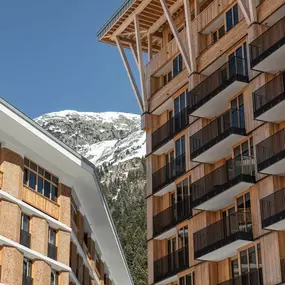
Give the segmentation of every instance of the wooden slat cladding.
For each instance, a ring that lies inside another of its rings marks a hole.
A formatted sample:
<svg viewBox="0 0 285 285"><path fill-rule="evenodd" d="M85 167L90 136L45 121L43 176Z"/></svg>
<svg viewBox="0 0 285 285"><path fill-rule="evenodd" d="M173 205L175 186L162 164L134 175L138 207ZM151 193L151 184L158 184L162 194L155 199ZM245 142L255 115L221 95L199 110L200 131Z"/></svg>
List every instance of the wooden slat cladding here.
<svg viewBox="0 0 285 285"><path fill-rule="evenodd" d="M56 219L59 219L59 207L60 206L55 203L36 192L32 190L25 186L23 186L23 195L22 199L29 204L38 209L42 211L52 217Z"/></svg>

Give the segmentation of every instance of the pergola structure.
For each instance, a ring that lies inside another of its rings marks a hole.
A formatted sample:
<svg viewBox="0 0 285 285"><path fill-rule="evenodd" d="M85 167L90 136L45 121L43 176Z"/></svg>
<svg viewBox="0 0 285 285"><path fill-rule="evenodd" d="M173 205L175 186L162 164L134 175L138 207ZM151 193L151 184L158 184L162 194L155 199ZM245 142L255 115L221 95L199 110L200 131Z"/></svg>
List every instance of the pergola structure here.
<svg viewBox="0 0 285 285"><path fill-rule="evenodd" d="M117 11L100 30L97 35L99 41L115 45L117 46L134 92L139 106L142 113L147 113L148 111L145 71L143 61L143 52L147 53L149 62L162 48L162 29L168 24L170 28L189 75L196 72L196 65L194 53L193 32L191 15L194 13L195 18L199 13L201 5L207 1L194 0L126 0ZM256 8L258 0L238 0L239 5L248 25L256 22L257 17ZM141 95L135 81L133 73L125 53L125 47L131 50L140 75ZM183 43L179 35L178 30L175 24L175 17L182 11L184 11L185 17L185 26L187 38L186 44Z"/></svg>

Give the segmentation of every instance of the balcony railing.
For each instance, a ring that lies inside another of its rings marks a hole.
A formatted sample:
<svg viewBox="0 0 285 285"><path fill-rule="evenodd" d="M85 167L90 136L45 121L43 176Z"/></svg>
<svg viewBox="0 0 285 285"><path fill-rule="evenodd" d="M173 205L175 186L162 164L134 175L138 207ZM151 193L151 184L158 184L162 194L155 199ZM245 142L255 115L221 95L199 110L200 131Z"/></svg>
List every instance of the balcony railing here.
<svg viewBox="0 0 285 285"><path fill-rule="evenodd" d="M186 107L179 113L175 116L168 120L168 121L155 131L153 132L152 137L152 151L156 150L164 144L171 140L174 136L188 126L189 122L188 108Z"/></svg>
<svg viewBox="0 0 285 285"><path fill-rule="evenodd" d="M280 160L285 158L285 128L262 141L258 144L256 146L256 151L257 163L258 171L261 171L271 165L279 161Z"/></svg>
<svg viewBox="0 0 285 285"><path fill-rule="evenodd" d="M271 54L280 48L285 42L285 17L272 26L262 34L259 37L249 44L251 60L251 66L252 68L262 61Z"/></svg>
<svg viewBox="0 0 285 285"><path fill-rule="evenodd" d="M284 282L285 282L285 258L283 260L282 258L280 262L281 268L281 281Z"/></svg>
<svg viewBox="0 0 285 285"><path fill-rule="evenodd" d="M29 248L30 248L30 233L22 229L21 228L20 237L20 244Z"/></svg>
<svg viewBox="0 0 285 285"><path fill-rule="evenodd" d="M221 92L235 81L248 82L248 72L247 59L236 57L235 56L210 75L205 79L202 82L189 92L188 99L189 109L189 113L192 113Z"/></svg>
<svg viewBox="0 0 285 285"><path fill-rule="evenodd" d="M23 275L23 277L22 284L25 285L32 285L33 283L33 279L31 277Z"/></svg>
<svg viewBox="0 0 285 285"><path fill-rule="evenodd" d="M231 109L226 112L211 122L200 130L190 137L190 151L191 159L195 158L221 141L232 134L246 135L244 116L244 111L236 109Z"/></svg>
<svg viewBox="0 0 285 285"><path fill-rule="evenodd" d="M194 233L194 256L196 260L200 257L227 245L237 240L247 240L251 241L253 239L252 232L252 224L250 211L240 210L206 227L199 231Z"/></svg>
<svg viewBox="0 0 285 285"><path fill-rule="evenodd" d="M159 259L154 262L154 282L158 282L162 280L170 277L177 274L182 271L188 268L189 266L189 260L188 247L184 247L184 248L179 249L170 254Z"/></svg>
<svg viewBox="0 0 285 285"><path fill-rule="evenodd" d="M261 216L262 223L262 227L265 228L273 224L285 219L285 188L283 188L267 196L260 200Z"/></svg>
<svg viewBox="0 0 285 285"><path fill-rule="evenodd" d="M188 218L192 215L192 209L190 203L190 196L187 196L182 200L170 207L164 210L153 217L153 235L156 236L170 229L179 223Z"/></svg>
<svg viewBox="0 0 285 285"><path fill-rule="evenodd" d="M195 207L216 196L220 194L241 181L245 181L251 183L255 183L254 166L254 160L252 157L244 156L237 156L239 157L232 158L226 161L226 163L221 166L200 179L196 181L191 184L192 198L192 206Z"/></svg>
<svg viewBox="0 0 285 285"><path fill-rule="evenodd" d="M263 281L262 268L258 268L254 269L251 269L251 271L241 275L229 280L220 283L217 285L263 285Z"/></svg>
<svg viewBox="0 0 285 285"><path fill-rule="evenodd" d="M281 73L266 84L253 93L253 99L254 117L256 118L258 117L272 108L285 99L285 90L284 85L285 73Z"/></svg>
<svg viewBox="0 0 285 285"><path fill-rule="evenodd" d="M182 154L182 155L174 159L167 164L163 167L154 173L152 178L153 180L153 194L157 192L162 188L167 185L171 183L177 178L185 173L186 169L185 153Z"/></svg>
<svg viewBox="0 0 285 285"><path fill-rule="evenodd" d="M57 247L55 245L48 243L48 257L49 257L55 260L57 259Z"/></svg>

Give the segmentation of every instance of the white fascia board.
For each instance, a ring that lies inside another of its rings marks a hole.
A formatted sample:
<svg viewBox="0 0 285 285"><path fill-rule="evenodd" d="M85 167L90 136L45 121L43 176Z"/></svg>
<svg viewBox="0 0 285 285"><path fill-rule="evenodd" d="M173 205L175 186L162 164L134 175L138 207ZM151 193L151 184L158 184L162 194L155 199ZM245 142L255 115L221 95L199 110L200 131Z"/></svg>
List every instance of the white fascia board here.
<svg viewBox="0 0 285 285"><path fill-rule="evenodd" d="M7 246L15 248L21 252L22 252L24 256L32 260L40 260L45 262L51 266L51 268L55 270L60 272L62 271L66 272L70 272L71 270L72 269L68 266L62 263L48 257L38 252L24 246L1 235L0 236L0 245L3 246Z"/></svg>
<svg viewBox="0 0 285 285"><path fill-rule="evenodd" d="M32 215L45 219L51 227L52 228L58 230L62 230L67 232L71 232L71 228L59 221L42 212L26 203L14 197L6 192L2 190L0 190L0 199L3 199L12 202L16 204L21 208L22 212L30 216Z"/></svg>

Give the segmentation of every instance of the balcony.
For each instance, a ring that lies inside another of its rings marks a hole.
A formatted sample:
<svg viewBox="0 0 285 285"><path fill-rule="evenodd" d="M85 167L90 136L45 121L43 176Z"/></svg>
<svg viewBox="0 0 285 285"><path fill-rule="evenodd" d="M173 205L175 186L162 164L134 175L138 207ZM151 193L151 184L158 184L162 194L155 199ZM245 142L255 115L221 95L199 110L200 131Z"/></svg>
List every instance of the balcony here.
<svg viewBox="0 0 285 285"><path fill-rule="evenodd" d="M196 117L212 118L217 116L227 109L229 99L234 95L240 92L249 81L248 76L247 60L238 57L234 57L224 64L210 75L198 85L190 91L188 98L189 110L189 114Z"/></svg>
<svg viewBox="0 0 285 285"><path fill-rule="evenodd" d="M251 215L249 211L237 211L237 212L218 221L195 233L194 234L194 258L199 260L212 261L219 261L233 256L237 254L237 249L248 244L252 242L253 238L252 232L252 228Z"/></svg>
<svg viewBox="0 0 285 285"><path fill-rule="evenodd" d="M285 18L283 18L276 23L267 30L251 43L249 45L250 49L251 61L251 65L252 69L268 73L276 73L281 70L285 69L284 55L285 49Z"/></svg>
<svg viewBox="0 0 285 285"><path fill-rule="evenodd" d="M173 148L174 148L174 146L173 137L188 126L189 122L188 109L184 108L182 111L168 121L155 131L152 134L152 151L153 151L155 155L160 155L167 152Z"/></svg>
<svg viewBox="0 0 285 285"><path fill-rule="evenodd" d="M281 73L266 84L253 93L253 97L254 119L267 122L279 123L285 120L285 115L284 111L285 105L285 92L284 85L285 73Z"/></svg>
<svg viewBox="0 0 285 285"><path fill-rule="evenodd" d="M153 188L153 194L158 195L156 196L161 196L174 189L174 184L173 186L175 180L186 172L186 168L185 153L182 154L182 155L174 159L153 174L152 178Z"/></svg>
<svg viewBox="0 0 285 285"><path fill-rule="evenodd" d="M188 268L189 268L189 262L188 247L186 247L175 251L174 252L155 261L154 262L154 282L156 283L171 277Z"/></svg>
<svg viewBox="0 0 285 285"><path fill-rule="evenodd" d="M232 151L232 146L245 136L246 134L244 119L244 114L243 110L231 109L225 113L220 116L214 120L190 137L190 156L191 160L203 163L214 163L230 155Z"/></svg>
<svg viewBox="0 0 285 285"><path fill-rule="evenodd" d="M26 247L30 248L30 233L22 229L21 228L20 237L20 244Z"/></svg>
<svg viewBox="0 0 285 285"><path fill-rule="evenodd" d="M285 229L285 188L280 190L279 190L267 196L260 200L261 218L262 222L262 226L264 229L280 231L284 231Z"/></svg>
<svg viewBox="0 0 285 285"><path fill-rule="evenodd" d="M33 283L33 279L31 277L23 275L23 279L22 284L25 285L32 285Z"/></svg>
<svg viewBox="0 0 285 285"><path fill-rule="evenodd" d="M175 233L176 229L175 228L176 225L192 216L192 209L190 206L190 198L188 195L187 198L185 198L172 206L164 210L153 217L153 236L157 238L158 239L164 239L170 236Z"/></svg>
<svg viewBox="0 0 285 285"><path fill-rule="evenodd" d="M251 271L241 275L229 280L220 283L217 285L263 285L263 281L262 268L258 268L254 269L251 269Z"/></svg>
<svg viewBox="0 0 285 285"><path fill-rule="evenodd" d="M207 175L192 183L191 187L192 191L192 207L196 209L208 211L218 211L234 202L235 196L243 192L255 183L254 166L254 160L250 157L246 157L238 156L227 161L225 164L211 172Z"/></svg>
<svg viewBox="0 0 285 285"><path fill-rule="evenodd" d="M53 258L51 259L57 260L57 247L55 245L48 243L48 257Z"/></svg>
<svg viewBox="0 0 285 285"><path fill-rule="evenodd" d="M281 268L281 276L282 284L284 284L285 282L285 257L283 260L282 258L280 262Z"/></svg>
<svg viewBox="0 0 285 285"><path fill-rule="evenodd" d="M256 145L256 149L257 165L258 171L267 174L285 176L285 129L283 129L262 141Z"/></svg>

